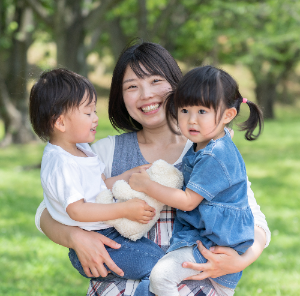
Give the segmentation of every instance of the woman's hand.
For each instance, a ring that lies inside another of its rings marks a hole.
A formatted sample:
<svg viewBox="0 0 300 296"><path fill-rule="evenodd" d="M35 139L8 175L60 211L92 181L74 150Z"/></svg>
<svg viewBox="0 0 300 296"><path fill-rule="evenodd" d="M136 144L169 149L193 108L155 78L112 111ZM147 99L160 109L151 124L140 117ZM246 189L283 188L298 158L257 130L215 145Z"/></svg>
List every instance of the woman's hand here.
<svg viewBox="0 0 300 296"><path fill-rule="evenodd" d="M96 232L90 231L85 231L83 230L79 232L77 231L73 233L71 238L73 243L73 247L72 247L75 251L86 275L89 277L107 277L108 272L104 264L106 264L108 268L116 273L121 276L124 276L124 272L116 265L109 255L105 247L105 245L114 249L117 249L121 247L121 245L106 237Z"/></svg>
<svg viewBox="0 0 300 296"><path fill-rule="evenodd" d="M255 261L261 254L263 250L266 243L266 234L264 230L258 226L254 226L254 232L255 236L253 245L247 249L247 250L244 254L240 255L234 250L228 247L221 247L219 246L213 247L208 250L203 246L201 242L197 242L198 244L198 248L202 255L208 260L206 263L202 264L188 262L184 262L182 266L186 268L190 268L198 271L203 273L187 278L186 280L201 280L205 279L209 277L214 278L227 274L235 273L241 271L247 267Z"/></svg>
<svg viewBox="0 0 300 296"><path fill-rule="evenodd" d="M203 246L201 242L198 242L198 248L202 255L208 260L206 263L200 264L198 263L184 262L182 266L186 268L190 268L202 272L197 275L186 278L185 280L201 280L205 279L209 277L214 278L228 274L237 272L241 271L248 266L243 257L238 254L234 249L227 247L221 247L219 246L213 247L208 250Z"/></svg>
<svg viewBox="0 0 300 296"><path fill-rule="evenodd" d="M155 209L147 204L146 202L137 198L135 198L124 202L124 206L126 207L124 211L125 213L124 217L130 220L145 224L149 223L150 219L151 221L155 215Z"/></svg>
<svg viewBox="0 0 300 296"><path fill-rule="evenodd" d="M121 248L119 244L101 234L91 231L86 231L78 227L67 226L59 223L51 217L47 209L44 209L41 216L41 227L43 231L52 241L65 247L74 249L87 276L92 277L107 276L108 272L103 264L105 264L113 271L123 277L123 272L113 261L106 250L105 245L115 249Z"/></svg>

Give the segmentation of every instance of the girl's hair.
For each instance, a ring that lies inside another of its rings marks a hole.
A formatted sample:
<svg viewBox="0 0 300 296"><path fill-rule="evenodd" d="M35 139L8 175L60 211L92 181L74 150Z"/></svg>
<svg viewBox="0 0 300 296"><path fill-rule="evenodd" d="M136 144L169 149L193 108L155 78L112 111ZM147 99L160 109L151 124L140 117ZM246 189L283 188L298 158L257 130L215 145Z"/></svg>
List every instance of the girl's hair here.
<svg viewBox="0 0 300 296"><path fill-rule="evenodd" d="M86 101L90 104L94 98L97 102L97 97L96 92L91 82L87 78L66 69L60 68L58 69L50 70L42 73L39 79L33 86L30 93L29 111L31 123L36 134L44 141L49 140L51 134L55 123L61 114L79 106L82 102L83 97L86 95Z"/></svg>
<svg viewBox="0 0 300 296"><path fill-rule="evenodd" d="M216 114L220 113L219 119L224 114L225 109L235 107L238 115L240 111L240 106L243 101L243 98L240 93L237 83L229 74L222 70L211 66L204 66L202 67L198 67L188 72L179 83L177 89L169 95L166 101L166 109L167 121L170 128L174 133L178 133L174 129L173 125L174 119L178 124L178 109L188 106L198 106L200 105L209 108L213 108ZM250 110L249 118L244 122L239 125L241 131L246 131L245 136L246 140L255 140L261 133L263 126L263 117L262 112L256 104L247 100L246 102ZM260 127L256 135L254 131L257 126Z"/></svg>
<svg viewBox="0 0 300 296"><path fill-rule="evenodd" d="M173 90L174 90L182 76L181 70L175 60L167 50L158 44L147 42L139 42L138 44L130 45L123 50L116 64L113 74L110 91L108 113L109 111L109 118L112 125L116 130L133 131L137 131L143 129L142 125L130 116L126 108L123 97L123 80L125 72L129 65L138 78L142 78L154 75L158 75L164 77L170 84Z"/></svg>

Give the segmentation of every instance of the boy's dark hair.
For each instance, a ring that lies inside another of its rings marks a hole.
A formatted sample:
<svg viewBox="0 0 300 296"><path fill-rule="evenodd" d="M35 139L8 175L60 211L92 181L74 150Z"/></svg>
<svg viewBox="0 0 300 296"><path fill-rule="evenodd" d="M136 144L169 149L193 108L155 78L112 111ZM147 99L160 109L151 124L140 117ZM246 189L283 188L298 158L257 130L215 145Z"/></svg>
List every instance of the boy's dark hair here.
<svg viewBox="0 0 300 296"><path fill-rule="evenodd" d="M158 75L164 77L170 84L173 90L174 90L182 76L181 70L175 60L167 50L158 44L147 42L139 42L138 44L130 45L123 50L116 64L113 74L109 98L109 118L112 125L116 130L133 131L137 131L143 129L142 125L130 116L126 108L123 97L123 78L128 65L129 65L136 75L140 78L142 78L153 75ZM140 67L142 66L145 68L146 72Z"/></svg>
<svg viewBox="0 0 300 296"><path fill-rule="evenodd" d="M29 111L31 123L36 134L44 141L49 140L51 132L52 132L56 121L60 115L74 108L79 107L85 94L87 97L86 99L89 105L94 99L97 101L97 96L93 85L88 79L67 69L60 68L57 69L46 71L42 73L39 79L33 86L30 93Z"/></svg>
<svg viewBox="0 0 300 296"><path fill-rule="evenodd" d="M212 66L204 66L202 67L198 67L188 72L179 83L175 92L169 95L166 101L166 109L167 119L169 126L174 133L178 133L174 129L172 123L175 120L178 124L178 108L182 108L188 106L198 106L200 105L209 108L213 108L217 115L219 110L221 111L221 117L226 108L236 108L238 116L240 110L240 106L243 101L243 97L241 96L237 82L226 72ZM246 131L245 138L248 140L255 140L261 133L263 126L263 117L262 112L256 104L250 101L246 101L251 111L249 117L244 123L239 124L240 130ZM260 127L256 135L254 131L257 126Z"/></svg>

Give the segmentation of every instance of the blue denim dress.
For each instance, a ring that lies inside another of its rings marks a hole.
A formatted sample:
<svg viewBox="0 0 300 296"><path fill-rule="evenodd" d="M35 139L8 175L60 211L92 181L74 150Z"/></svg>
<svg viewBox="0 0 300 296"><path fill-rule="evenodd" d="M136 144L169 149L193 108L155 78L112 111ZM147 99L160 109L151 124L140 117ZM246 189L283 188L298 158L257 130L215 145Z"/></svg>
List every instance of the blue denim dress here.
<svg viewBox="0 0 300 296"><path fill-rule="evenodd" d="M185 211L177 210L169 252L185 246L194 246L194 256L197 263L205 263L207 260L200 254L195 241L200 240L207 249L213 246L226 246L235 249L239 254L243 254L254 242L254 219L248 203L247 190L247 179L245 165L241 155L233 142L227 129L225 127L225 136L216 140L211 140L205 148L196 152L194 151L195 143L183 158L184 190L188 188L201 195L204 199L193 211ZM234 289L242 275L242 271L238 273L225 275L214 279L218 284Z"/></svg>

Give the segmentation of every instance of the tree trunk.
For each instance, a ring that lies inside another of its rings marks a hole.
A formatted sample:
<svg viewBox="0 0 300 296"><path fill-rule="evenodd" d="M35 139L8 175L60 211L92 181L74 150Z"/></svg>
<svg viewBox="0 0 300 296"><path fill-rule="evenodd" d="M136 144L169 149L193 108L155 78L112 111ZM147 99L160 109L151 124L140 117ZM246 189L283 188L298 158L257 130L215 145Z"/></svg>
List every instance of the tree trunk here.
<svg viewBox="0 0 300 296"><path fill-rule="evenodd" d="M81 15L82 11L81 6L81 1L71 1L61 0L57 1L57 5L56 14L54 20L55 36L57 48L57 61L58 67L64 67L85 76L87 75L86 58L86 54L84 48L84 36L85 38L84 29L84 24L83 19Z"/></svg>
<svg viewBox="0 0 300 296"><path fill-rule="evenodd" d="M111 48L115 61L117 61L122 51L125 47L127 44L126 36L124 34L121 27L119 18L115 18L109 22L108 26L108 30L110 37Z"/></svg>
<svg viewBox="0 0 300 296"><path fill-rule="evenodd" d="M18 24L18 30L13 37L11 49L6 53L10 56L9 57L6 62L5 70L5 77L0 77L1 89L0 97L1 113L5 127L5 137L1 144L4 145L8 145L12 143L26 143L35 138L31 128L28 116L28 104L27 81L27 51L31 41L31 36L28 32L29 25L32 25L32 13L30 9L25 7L23 2L19 2L15 12L15 20Z"/></svg>
<svg viewBox="0 0 300 296"><path fill-rule="evenodd" d="M276 92L276 84L272 78L268 77L269 75L264 79L263 79L256 81L256 86L255 90L257 102L260 107L262 108L265 120L266 119L274 119L274 105L276 98L277 93Z"/></svg>

